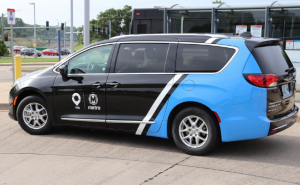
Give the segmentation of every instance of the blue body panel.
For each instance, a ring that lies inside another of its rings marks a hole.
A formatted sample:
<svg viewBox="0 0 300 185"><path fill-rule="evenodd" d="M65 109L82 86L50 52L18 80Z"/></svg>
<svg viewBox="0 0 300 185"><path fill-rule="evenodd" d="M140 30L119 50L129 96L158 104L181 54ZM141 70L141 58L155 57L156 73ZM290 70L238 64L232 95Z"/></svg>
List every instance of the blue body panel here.
<svg viewBox="0 0 300 185"><path fill-rule="evenodd" d="M189 74L175 90L162 110L159 114L159 120L163 118L163 122L159 121L152 125L146 135L167 138L167 125L169 116L172 110L178 105L185 102L195 102L203 104L213 111L217 112L220 117L221 121L220 125L222 141L233 141L260 138L267 136L270 127L270 123L266 115L266 109L267 93L266 89L253 86L247 82L243 76L243 73L262 73L254 58L246 46L244 40L232 39L223 39L216 44L238 47L239 50L235 57L225 69L219 73L213 74ZM153 130L157 130L158 126L160 128L158 132L153 132Z"/></svg>

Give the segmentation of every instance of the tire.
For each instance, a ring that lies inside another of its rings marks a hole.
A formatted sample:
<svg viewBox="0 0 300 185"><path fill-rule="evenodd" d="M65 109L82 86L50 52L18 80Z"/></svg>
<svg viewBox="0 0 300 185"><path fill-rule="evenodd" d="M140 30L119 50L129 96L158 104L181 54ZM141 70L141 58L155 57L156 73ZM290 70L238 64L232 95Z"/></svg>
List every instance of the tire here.
<svg viewBox="0 0 300 185"><path fill-rule="evenodd" d="M174 119L172 126L172 133L173 139L178 148L184 152L191 155L203 155L207 153L212 151L220 142L220 138L219 127L216 119L212 117L212 114L205 110L197 107L189 107L182 110L178 113ZM193 123L198 119L195 127L193 128L191 123L189 120L191 119ZM188 130L185 132L178 132L181 130ZM196 142L196 138L198 138L198 145Z"/></svg>
<svg viewBox="0 0 300 185"><path fill-rule="evenodd" d="M47 102L42 98L38 96L34 95L33 96L29 96L23 99L20 103L17 109L17 114L18 122L22 129L28 133L34 135L41 135L46 134L50 132L52 128L52 124L50 112ZM37 114L29 114L29 110L33 110L34 113L36 112ZM40 110L40 112L36 111L36 104ZM43 116L37 117L39 116L37 115L45 115ZM43 118L45 122L43 122L41 118ZM25 117L23 117L23 113Z"/></svg>

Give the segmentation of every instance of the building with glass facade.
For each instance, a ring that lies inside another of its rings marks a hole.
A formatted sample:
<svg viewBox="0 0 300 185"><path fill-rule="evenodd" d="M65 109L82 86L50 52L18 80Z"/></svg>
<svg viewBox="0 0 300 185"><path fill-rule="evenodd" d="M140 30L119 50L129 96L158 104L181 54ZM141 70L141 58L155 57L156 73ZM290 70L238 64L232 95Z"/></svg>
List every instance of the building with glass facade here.
<svg viewBox="0 0 300 185"><path fill-rule="evenodd" d="M237 4L216 4L202 5L191 7L185 7L177 4L169 8L163 7L158 7L147 9L134 9L132 18L130 34L173 33L220 33L228 35L235 35L240 34L243 32L250 32L253 36L258 37L275 38L279 39L281 45L289 56L295 67L300 71L300 1L287 2L273 1L264 3L248 4L247 3ZM297 77L297 82L298 90L300 90L300 74Z"/></svg>
<svg viewBox="0 0 300 185"><path fill-rule="evenodd" d="M298 61L300 64L300 1L286 2L281 2L275 1L273 2L250 4L245 3L241 4L216 4L202 5L198 7L186 7L179 5L175 5L169 8L138 9L134 9L132 19L131 34L151 33L221 33L229 35L234 35L239 34L245 31L250 32L257 37L277 38L281 40L281 45L288 53L293 61Z"/></svg>

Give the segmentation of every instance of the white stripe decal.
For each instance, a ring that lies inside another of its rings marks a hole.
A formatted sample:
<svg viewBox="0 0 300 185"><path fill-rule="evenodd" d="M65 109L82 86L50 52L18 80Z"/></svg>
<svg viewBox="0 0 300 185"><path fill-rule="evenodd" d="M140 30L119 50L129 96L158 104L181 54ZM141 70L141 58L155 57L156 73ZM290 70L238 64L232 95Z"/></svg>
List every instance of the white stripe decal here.
<svg viewBox="0 0 300 185"><path fill-rule="evenodd" d="M211 38L209 39L204 43L212 44L211 43L217 39L219 38Z"/></svg>
<svg viewBox="0 0 300 185"><path fill-rule="evenodd" d="M143 120L143 122L148 122L151 118L160 104L161 102L167 94L172 87L176 82L183 74L176 74L167 84L163 90L159 95L158 97L155 101L152 106ZM141 135L146 125L145 123L141 123L138 128L136 132L136 135Z"/></svg>

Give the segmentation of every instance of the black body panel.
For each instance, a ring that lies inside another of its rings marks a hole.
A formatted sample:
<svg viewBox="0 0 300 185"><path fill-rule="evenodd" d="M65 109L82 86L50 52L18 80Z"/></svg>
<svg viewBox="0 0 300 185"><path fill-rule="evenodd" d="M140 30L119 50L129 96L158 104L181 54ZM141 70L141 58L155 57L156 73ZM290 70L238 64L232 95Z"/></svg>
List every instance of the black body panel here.
<svg viewBox="0 0 300 185"><path fill-rule="evenodd" d="M121 74L117 74L111 73L108 77L107 83L115 82L120 83L115 87L111 86L107 86L106 92L106 96L107 114L106 120L132 120L133 117L137 121L142 121L147 114L154 102L165 87L168 82L174 77L174 74ZM140 124L118 124L110 123L107 124L108 128L115 128L129 130L136 130ZM149 121L153 121L156 117L152 117Z"/></svg>
<svg viewBox="0 0 300 185"><path fill-rule="evenodd" d="M106 113L105 98L105 83L107 78L107 74L98 74L96 75L82 75L81 77L83 78L81 82L73 79L71 79L65 82L59 74L56 78L53 87L53 102L55 110L56 119L58 124L67 124L84 125L88 123L88 122L81 123L81 121L69 121L61 120L61 117L67 117L71 118L70 114L71 115L79 115L73 118L82 117L92 119L96 119L94 118L105 120ZM91 105L89 98L92 93L96 95L98 100L96 105ZM97 123L98 127L106 127L105 123ZM103 85L96 87L91 84L99 83ZM73 75L74 76L79 76L77 75ZM71 77L72 75L68 75Z"/></svg>
<svg viewBox="0 0 300 185"><path fill-rule="evenodd" d="M273 120L270 121L270 127L269 134L267 135L272 135L279 132L284 130L288 128L294 124L297 121L298 117L298 111L299 111L298 107L295 106L293 110L289 114L277 119Z"/></svg>
<svg viewBox="0 0 300 185"><path fill-rule="evenodd" d="M52 89L54 80L57 75L57 73L52 72L53 68L54 67L50 67L48 68L43 70L30 73L18 79L18 83L10 90L9 107L10 105L9 112L9 116L15 120L17 120L16 113L16 108L19 103L20 103L21 99L22 98L27 94L37 94L41 96L47 101L52 117L55 115L52 103ZM18 98L16 102L16 106L14 106L14 100L17 95L19 97ZM52 119L52 120L55 125L56 120Z"/></svg>
<svg viewBox="0 0 300 185"><path fill-rule="evenodd" d="M296 92L295 89L295 81L290 82L292 83L288 83L290 91L290 92L288 95L284 96L282 94L281 85L278 86L273 88L268 88L267 91L267 116L270 120L282 117L288 114L293 110L295 102L294 102L295 97L294 97Z"/></svg>

